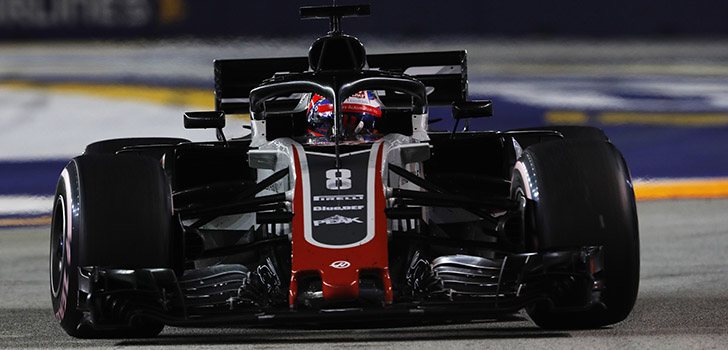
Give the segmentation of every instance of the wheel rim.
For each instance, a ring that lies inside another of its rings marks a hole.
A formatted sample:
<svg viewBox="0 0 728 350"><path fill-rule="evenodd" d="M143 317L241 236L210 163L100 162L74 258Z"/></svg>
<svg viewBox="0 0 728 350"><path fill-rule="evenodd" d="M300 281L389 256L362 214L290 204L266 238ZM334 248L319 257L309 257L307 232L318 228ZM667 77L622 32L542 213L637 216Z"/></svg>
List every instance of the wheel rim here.
<svg viewBox="0 0 728 350"><path fill-rule="evenodd" d="M51 290L54 297L58 296L62 285L61 281L64 268L64 262L66 255L66 230L67 226L65 208L65 201L63 196L58 196L54 208L51 231L50 264Z"/></svg>

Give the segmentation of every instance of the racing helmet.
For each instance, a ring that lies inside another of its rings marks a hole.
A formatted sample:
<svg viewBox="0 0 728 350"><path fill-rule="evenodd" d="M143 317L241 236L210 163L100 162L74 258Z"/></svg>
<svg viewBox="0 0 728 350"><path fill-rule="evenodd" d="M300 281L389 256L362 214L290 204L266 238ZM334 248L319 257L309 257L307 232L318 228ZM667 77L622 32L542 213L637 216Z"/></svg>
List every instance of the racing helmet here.
<svg viewBox="0 0 728 350"><path fill-rule="evenodd" d="M373 91L359 91L346 99L342 104L342 124L341 122L342 133L345 138L355 138L359 135L373 135L378 134L377 125L382 115L381 107L382 107L381 101ZM317 94L313 94L309 103L307 112L308 130L309 136L318 137L328 137L332 135L334 123L333 105L329 99Z"/></svg>

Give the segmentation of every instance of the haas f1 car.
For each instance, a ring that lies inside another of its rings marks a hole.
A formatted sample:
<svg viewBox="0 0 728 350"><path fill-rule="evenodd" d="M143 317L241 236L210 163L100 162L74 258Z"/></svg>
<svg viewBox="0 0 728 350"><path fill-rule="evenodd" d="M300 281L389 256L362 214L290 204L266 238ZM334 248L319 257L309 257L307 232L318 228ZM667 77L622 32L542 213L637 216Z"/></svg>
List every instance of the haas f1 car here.
<svg viewBox="0 0 728 350"><path fill-rule="evenodd" d="M638 226L631 178L623 157L601 130L587 127L560 126L504 131L474 131L457 127L472 118L492 115L491 101L468 101L466 51L368 54L359 40L341 32L341 17L369 14L369 6L302 7L302 18L331 18L331 32L313 42L307 57L215 60L215 111L185 113L184 127L217 129L217 140L198 142L168 138L134 138L97 141L64 168L57 186L50 237L50 287L55 315L65 332L76 337L128 337L157 335L164 326L246 325L439 320L510 319L524 308L537 326L550 329L593 328L616 323L628 317L636 299L639 276ZM250 114L249 136L228 139L224 134L225 114ZM455 127L446 131L429 131L428 114L431 107L452 111Z"/></svg>

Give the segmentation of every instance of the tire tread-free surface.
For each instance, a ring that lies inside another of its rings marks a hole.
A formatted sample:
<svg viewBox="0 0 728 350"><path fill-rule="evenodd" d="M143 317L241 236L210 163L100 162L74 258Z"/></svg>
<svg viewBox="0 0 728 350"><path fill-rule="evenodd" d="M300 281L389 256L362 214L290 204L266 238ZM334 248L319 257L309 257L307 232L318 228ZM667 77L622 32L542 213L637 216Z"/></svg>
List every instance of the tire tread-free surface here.
<svg viewBox="0 0 728 350"><path fill-rule="evenodd" d="M108 338L150 336L158 334L164 328L160 323L141 320L134 327L98 331L83 325L82 312L78 310L78 267L95 266L125 269L167 267L171 266L170 256L171 212L169 185L160 164L152 158L136 155L89 154L74 158L67 166L58 183L56 197L56 208L65 208L65 212L54 211L51 233L51 252L63 251L60 287L55 287L61 293L51 293L53 307L62 328L70 335L81 338ZM60 249L52 249L59 236L65 237ZM55 254L51 255L51 266L59 264ZM56 224L65 220L65 228Z"/></svg>
<svg viewBox="0 0 728 350"><path fill-rule="evenodd" d="M572 139L546 142L534 145L525 150L521 160L527 172L522 178L529 178L531 196L535 203L535 248L541 250L588 246L603 246L606 288L602 299L607 309L595 308L587 312L559 313L550 312L547 305L540 305L530 310L529 314L538 325L545 328L593 328L616 323L627 317L634 304L638 289L640 267L638 225L634 195L628 170L620 154L611 143L590 139Z"/></svg>

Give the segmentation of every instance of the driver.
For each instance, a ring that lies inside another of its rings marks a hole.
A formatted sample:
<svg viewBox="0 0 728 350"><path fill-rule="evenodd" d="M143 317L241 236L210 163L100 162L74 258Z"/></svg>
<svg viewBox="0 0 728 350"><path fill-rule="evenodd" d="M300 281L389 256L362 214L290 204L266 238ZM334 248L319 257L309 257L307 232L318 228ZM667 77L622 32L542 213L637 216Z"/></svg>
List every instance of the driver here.
<svg viewBox="0 0 728 350"><path fill-rule="evenodd" d="M360 91L347 98L342 104L342 135L345 140L353 140L363 138L371 138L371 135L378 135L377 125L382 115L381 106L381 102L375 93L371 91ZM308 135L311 137L328 137L332 136L334 122L333 109L333 104L326 98L317 94L313 94L309 103L307 115L308 125Z"/></svg>

